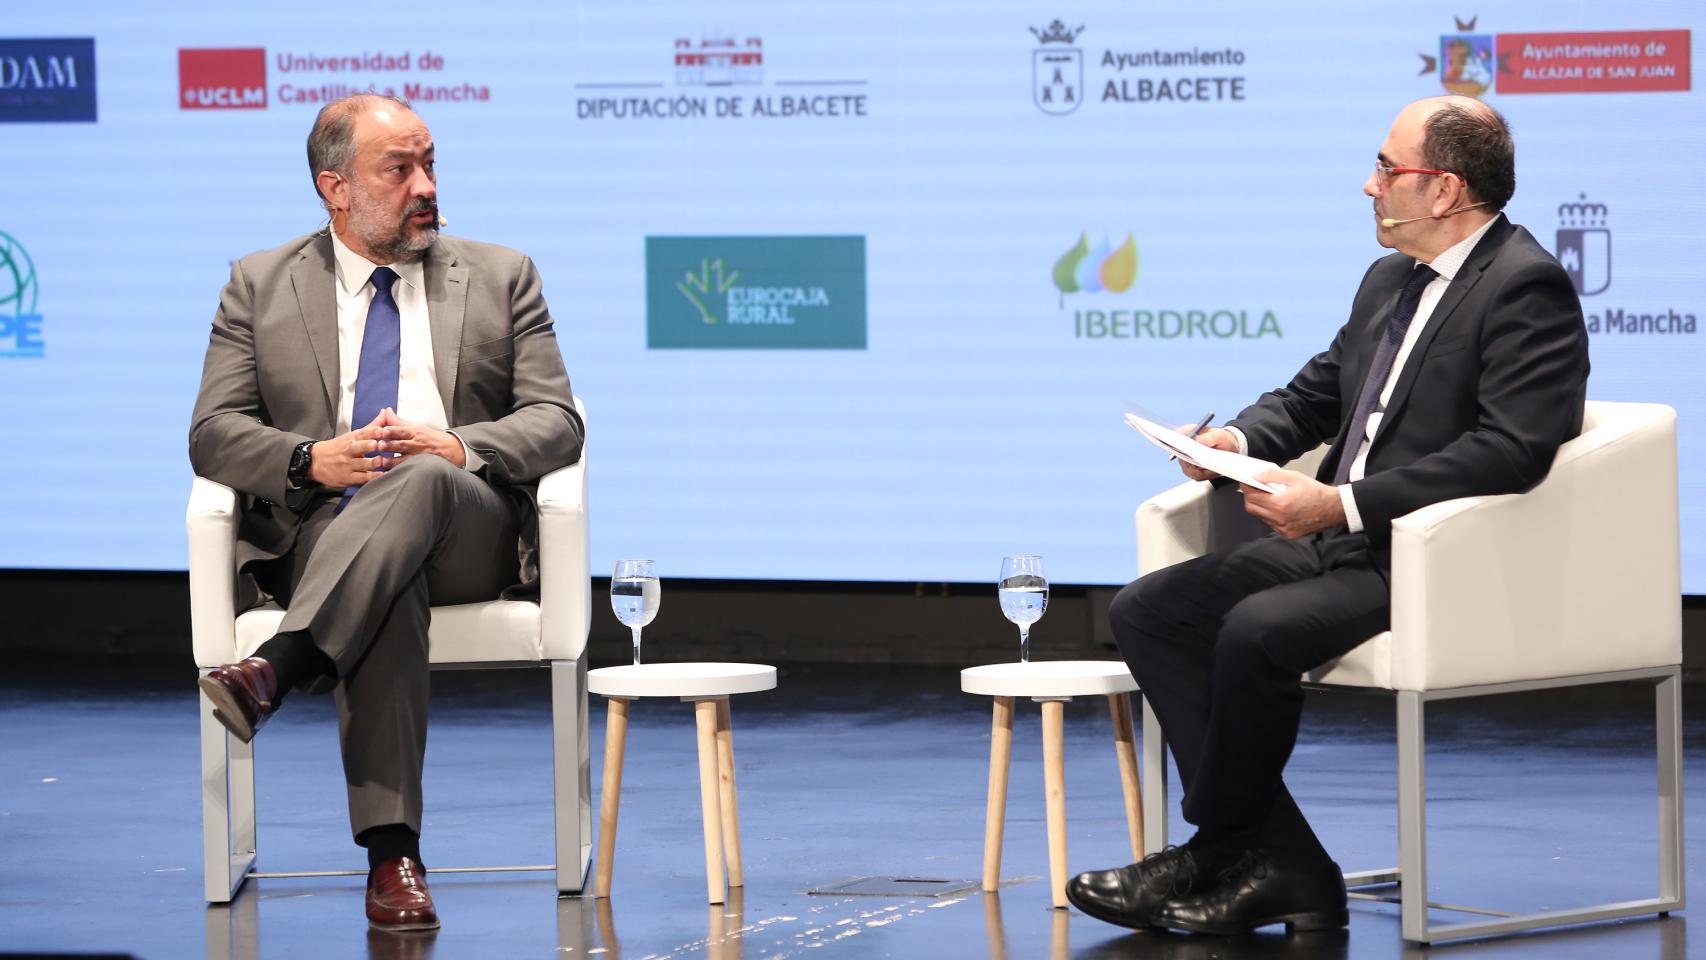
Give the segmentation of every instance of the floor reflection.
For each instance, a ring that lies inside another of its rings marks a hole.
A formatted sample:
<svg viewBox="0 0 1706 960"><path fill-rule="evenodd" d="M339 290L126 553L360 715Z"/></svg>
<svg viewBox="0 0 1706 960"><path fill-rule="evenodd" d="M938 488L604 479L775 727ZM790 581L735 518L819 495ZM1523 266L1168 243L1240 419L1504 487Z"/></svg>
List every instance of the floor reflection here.
<svg viewBox="0 0 1706 960"><path fill-rule="evenodd" d="M558 947L560 951L572 950L581 954L598 953L602 960L621 960L621 941L616 930L614 898L562 897L557 900ZM664 953L706 957L710 960L744 960L743 938L748 932L744 917L744 889L729 888L726 903L707 905L706 933L703 940L680 945ZM659 952L652 948L647 954Z"/></svg>
<svg viewBox="0 0 1706 960"><path fill-rule="evenodd" d="M205 908L204 921L205 957L209 960L257 960L261 956L259 912L260 895L255 882L248 882L228 904L210 904ZM369 928L366 932L366 955L369 960L431 960L439 931L386 932Z"/></svg>

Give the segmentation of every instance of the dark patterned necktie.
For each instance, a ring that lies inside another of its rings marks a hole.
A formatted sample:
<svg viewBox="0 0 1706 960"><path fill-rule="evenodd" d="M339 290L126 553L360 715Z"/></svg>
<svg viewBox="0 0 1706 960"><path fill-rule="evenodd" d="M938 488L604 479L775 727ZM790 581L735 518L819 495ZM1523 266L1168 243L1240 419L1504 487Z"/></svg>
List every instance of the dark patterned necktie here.
<svg viewBox="0 0 1706 960"><path fill-rule="evenodd" d="M1413 269L1402 290L1375 353L1361 389L1335 472L1334 486L1348 483L1351 469L1365 439L1369 420L1387 381L1406 333L1413 319L1424 288L1439 276L1430 266L1418 265Z"/></svg>
<svg viewBox="0 0 1706 960"><path fill-rule="evenodd" d="M395 410L398 397L400 360L400 312L391 291L399 276L388 267L378 267L371 275L374 291L364 328L352 411L351 430L368 425L385 407ZM341 512L362 487L347 487L334 512Z"/></svg>

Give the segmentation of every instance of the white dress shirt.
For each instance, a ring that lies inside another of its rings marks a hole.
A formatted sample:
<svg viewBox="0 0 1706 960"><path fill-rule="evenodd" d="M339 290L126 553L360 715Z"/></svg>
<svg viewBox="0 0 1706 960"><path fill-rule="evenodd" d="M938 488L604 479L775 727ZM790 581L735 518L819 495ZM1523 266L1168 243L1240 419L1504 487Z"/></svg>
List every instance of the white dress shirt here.
<svg viewBox="0 0 1706 960"><path fill-rule="evenodd" d="M1447 289L1479 241L1499 217L1495 216L1472 234L1440 254L1428 265L1439 275L1423 288L1414 316L1406 332L1375 407L1368 419L1366 432L1357 445L1349 472L1349 482L1338 487L1347 522L1347 529L1353 533L1362 532L1364 528L1352 491L1352 484L1365 476L1367 458L1396 383L1413 348ZM1248 453L1247 437L1234 426L1229 431L1234 435L1241 453ZM1355 396L1340 400L1355 403Z"/></svg>
<svg viewBox="0 0 1706 960"><path fill-rule="evenodd" d="M424 287L424 265L419 261L387 265L399 276L391 291L398 308L400 325L399 372L396 412L399 418L448 431L448 417L438 389L429 316ZM368 313L375 291L370 277L379 266L352 250L331 230L336 266L336 296L339 354L339 396L335 429L338 436L364 424L351 425L362 343ZM464 443L465 469L472 470L484 465Z"/></svg>

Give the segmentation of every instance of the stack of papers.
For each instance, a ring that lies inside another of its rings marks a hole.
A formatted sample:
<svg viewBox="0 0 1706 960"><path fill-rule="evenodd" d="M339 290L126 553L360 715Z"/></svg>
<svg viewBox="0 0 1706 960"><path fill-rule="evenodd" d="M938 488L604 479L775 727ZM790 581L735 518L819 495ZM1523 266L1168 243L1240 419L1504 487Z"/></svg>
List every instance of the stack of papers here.
<svg viewBox="0 0 1706 960"><path fill-rule="evenodd" d="M1271 493L1277 492L1281 486L1256 480L1257 476L1269 470L1278 469L1275 464L1229 451L1220 450L1207 446L1184 434L1128 411L1125 415L1126 424L1157 446L1184 461L1251 487Z"/></svg>

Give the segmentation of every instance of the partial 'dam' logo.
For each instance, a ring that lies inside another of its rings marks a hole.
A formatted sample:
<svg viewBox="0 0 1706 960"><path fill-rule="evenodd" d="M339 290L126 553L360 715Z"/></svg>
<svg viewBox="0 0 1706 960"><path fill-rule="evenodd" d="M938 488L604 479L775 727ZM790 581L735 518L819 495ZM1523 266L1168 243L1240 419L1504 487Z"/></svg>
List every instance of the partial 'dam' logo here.
<svg viewBox="0 0 1706 960"><path fill-rule="evenodd" d="M267 80L266 53L264 48L214 48L200 49L180 48L179 53L180 109L265 109L267 105Z"/></svg>
<svg viewBox="0 0 1706 960"><path fill-rule="evenodd" d="M34 39L0 39L0 122L94 122L97 118L94 38L38 38Z"/></svg>
<svg viewBox="0 0 1706 960"><path fill-rule="evenodd" d="M1065 295L1075 293L1126 293L1134 284L1138 271L1138 252L1133 235L1128 233L1123 242L1115 249L1106 235L1093 247L1086 234L1081 234L1079 241L1055 262L1052 274L1053 284L1060 293L1063 306Z"/></svg>
<svg viewBox="0 0 1706 960"><path fill-rule="evenodd" d="M1081 103L1083 91L1083 62L1081 50L1071 46L1085 28L1081 26L1069 29L1057 18L1044 29L1029 28L1041 46L1033 52L1033 99L1037 106L1046 113L1060 115L1074 112Z"/></svg>
<svg viewBox="0 0 1706 960"><path fill-rule="evenodd" d="M1558 208L1560 223L1556 236L1556 255L1570 277L1579 296L1592 296L1605 291L1611 283L1611 234L1605 225L1608 214L1607 204L1588 201L1584 192L1577 201L1560 204Z"/></svg>
<svg viewBox="0 0 1706 960"><path fill-rule="evenodd" d="M1665 92L1691 90L1691 32L1687 30L1643 30L1490 34L1476 32L1477 16L1466 20L1454 18L1457 33L1439 36L1438 54L1420 53L1423 65L1419 75L1438 73L1441 86L1449 93L1478 97L1488 93L1513 94L1550 93Z"/></svg>
<svg viewBox="0 0 1706 960"><path fill-rule="evenodd" d="M37 296L39 287L33 262L22 245L4 232L0 232L0 357L40 358L45 354L42 336L42 317L37 311Z"/></svg>

